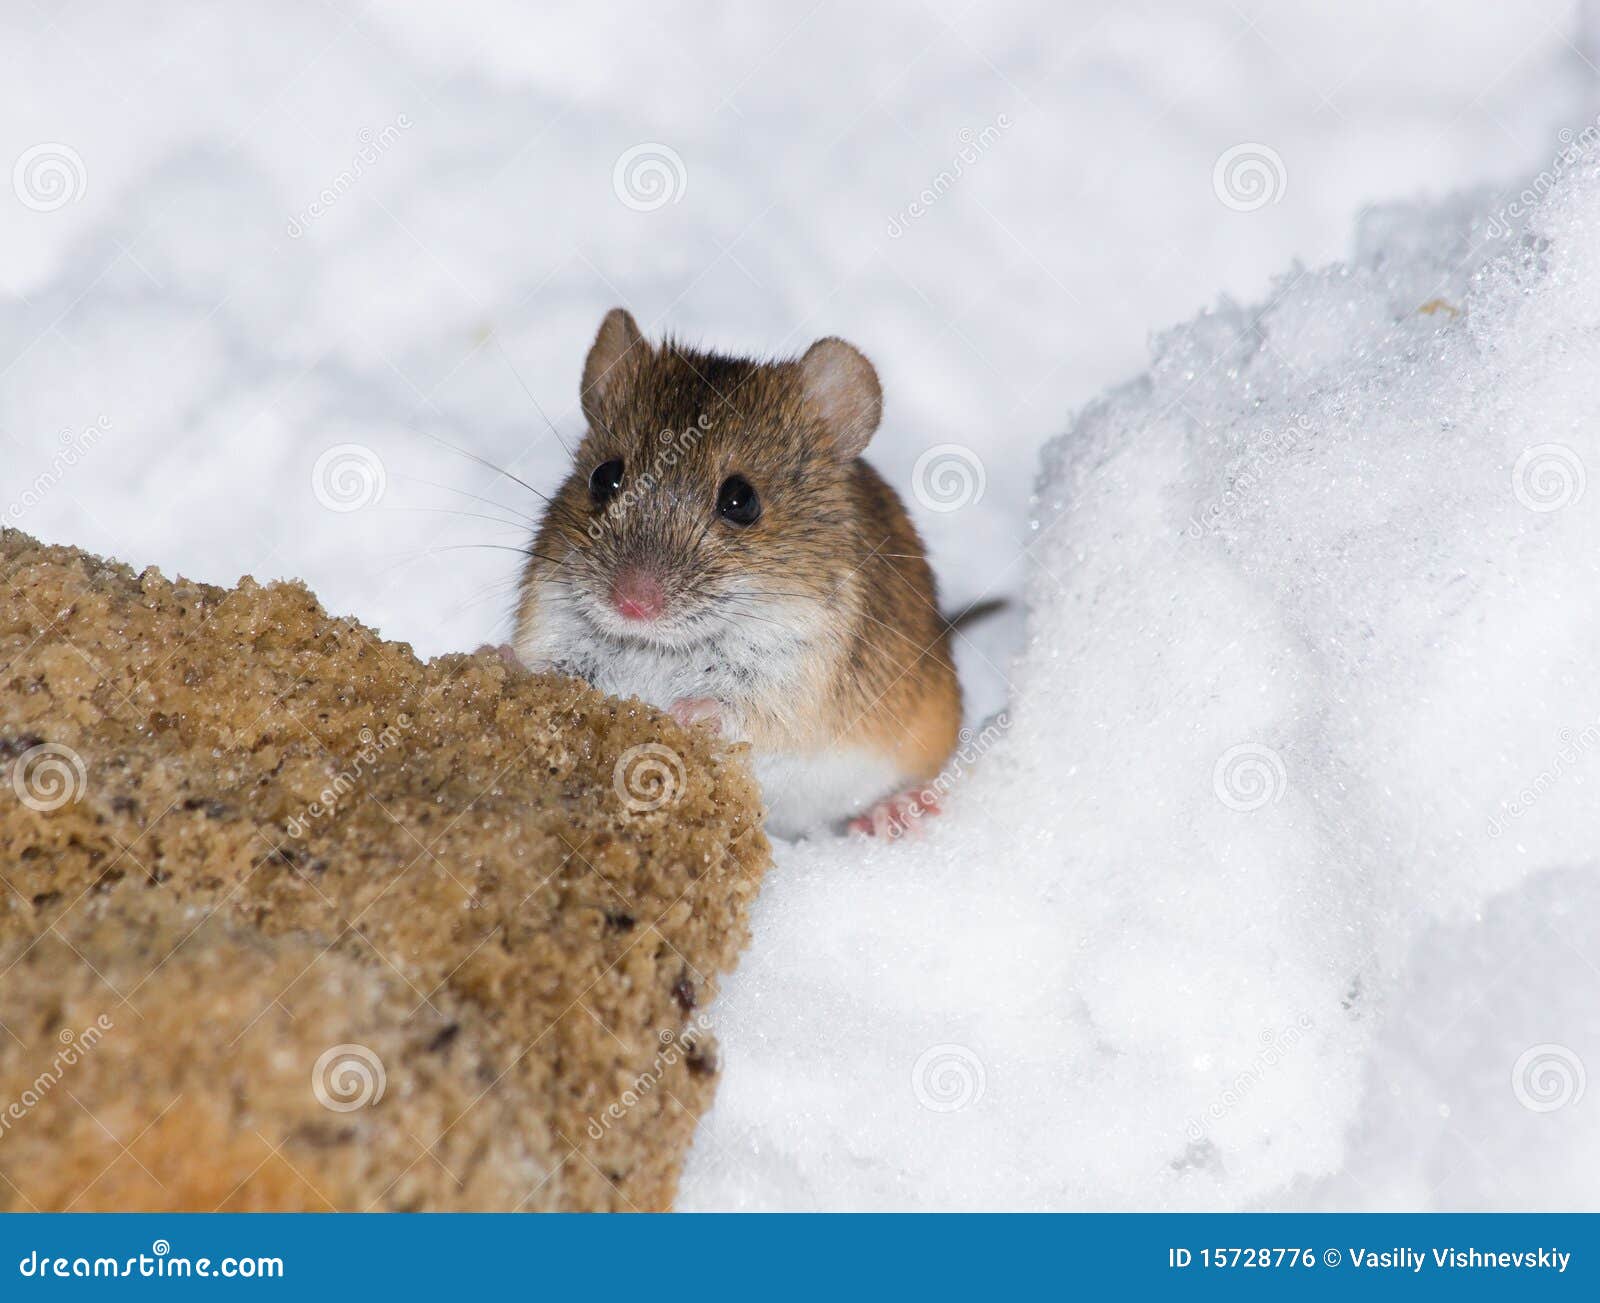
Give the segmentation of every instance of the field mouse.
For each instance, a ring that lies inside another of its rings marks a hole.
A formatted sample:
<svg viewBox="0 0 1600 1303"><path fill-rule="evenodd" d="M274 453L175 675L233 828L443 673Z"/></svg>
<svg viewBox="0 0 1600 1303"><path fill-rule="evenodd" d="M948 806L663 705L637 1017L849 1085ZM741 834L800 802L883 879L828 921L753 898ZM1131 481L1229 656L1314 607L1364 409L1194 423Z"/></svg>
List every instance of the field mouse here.
<svg viewBox="0 0 1600 1303"><path fill-rule="evenodd" d="M577 675L608 694L636 698L749 743L771 830L784 837L847 823L861 831L898 832L932 803L925 790L957 745L962 701L933 577L917 533L894 490L860 457L882 416L881 388L873 366L856 348L837 338L821 339L796 360L752 361L698 351L669 340L654 346L620 307L605 316L585 362L580 403L588 424L569 476L549 502L522 576L513 648L525 665Z"/></svg>

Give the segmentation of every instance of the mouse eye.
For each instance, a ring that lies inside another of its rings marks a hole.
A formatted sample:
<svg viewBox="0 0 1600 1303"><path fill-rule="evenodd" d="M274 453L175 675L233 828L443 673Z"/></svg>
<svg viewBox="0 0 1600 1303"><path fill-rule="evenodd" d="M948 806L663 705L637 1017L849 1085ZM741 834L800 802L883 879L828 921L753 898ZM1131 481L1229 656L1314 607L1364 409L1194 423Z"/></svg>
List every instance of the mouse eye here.
<svg viewBox="0 0 1600 1303"><path fill-rule="evenodd" d="M620 488L623 476L624 466L622 459L611 459L596 466L589 477L589 489L592 497L596 504L604 504L614 496Z"/></svg>
<svg viewBox="0 0 1600 1303"><path fill-rule="evenodd" d="M761 503L754 487L742 476L734 475L726 479L719 489L717 505L718 514L731 523L741 526L747 526L753 523L760 517L762 510Z"/></svg>

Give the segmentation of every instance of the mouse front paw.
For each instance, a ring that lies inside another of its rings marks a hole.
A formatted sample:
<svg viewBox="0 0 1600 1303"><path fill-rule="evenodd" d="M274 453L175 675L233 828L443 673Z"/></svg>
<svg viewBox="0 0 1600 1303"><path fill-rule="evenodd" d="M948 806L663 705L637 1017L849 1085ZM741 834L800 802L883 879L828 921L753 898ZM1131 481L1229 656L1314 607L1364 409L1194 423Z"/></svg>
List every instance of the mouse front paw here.
<svg viewBox="0 0 1600 1303"><path fill-rule="evenodd" d="M718 733L725 731L722 704L713 698L681 698L673 702L667 711L679 724L687 728L702 727Z"/></svg>
<svg viewBox="0 0 1600 1303"><path fill-rule="evenodd" d="M506 643L499 644L483 644L474 650L473 655L494 654L509 668L520 670L528 669L522 663L511 645Z"/></svg>

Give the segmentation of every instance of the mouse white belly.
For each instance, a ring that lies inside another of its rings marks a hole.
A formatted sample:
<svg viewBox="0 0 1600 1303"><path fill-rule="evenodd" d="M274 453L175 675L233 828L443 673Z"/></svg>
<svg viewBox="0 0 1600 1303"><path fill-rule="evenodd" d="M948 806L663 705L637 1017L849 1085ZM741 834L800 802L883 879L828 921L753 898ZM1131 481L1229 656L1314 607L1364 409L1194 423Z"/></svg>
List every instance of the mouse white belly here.
<svg viewBox="0 0 1600 1303"><path fill-rule="evenodd" d="M864 811L902 785L903 777L888 757L862 748L853 747L816 753L754 751L752 765L768 809L767 830L778 837L791 838L832 825Z"/></svg>
<svg viewBox="0 0 1600 1303"><path fill-rule="evenodd" d="M739 704L761 700L768 716L790 714L797 725L790 736L807 736L799 721L814 712L805 708L821 689L812 676L819 662L807 621L798 615L786 626L754 622L738 637L720 639L714 648L671 649L624 643L604 635L573 606L564 592L553 587L540 593L540 618L523 626L515 648L524 665L577 675L608 695L638 699L665 711L687 698L717 701L723 734L733 740L750 742L752 767L768 808L767 829L786 839L838 825L903 785L904 777L888 756L857 745L823 743L813 748L765 744L752 735Z"/></svg>

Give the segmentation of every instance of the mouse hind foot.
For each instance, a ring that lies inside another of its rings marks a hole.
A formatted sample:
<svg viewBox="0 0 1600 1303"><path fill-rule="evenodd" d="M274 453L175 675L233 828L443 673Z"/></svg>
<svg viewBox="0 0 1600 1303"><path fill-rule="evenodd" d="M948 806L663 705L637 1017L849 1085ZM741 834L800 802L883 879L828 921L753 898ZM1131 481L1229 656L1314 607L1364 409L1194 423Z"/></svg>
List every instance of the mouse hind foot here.
<svg viewBox="0 0 1600 1303"><path fill-rule="evenodd" d="M909 834L915 835L921 830L921 819L940 813L939 794L930 788L919 785L896 793L879 801L866 811L848 822L848 831L859 835L883 837L893 840Z"/></svg>

